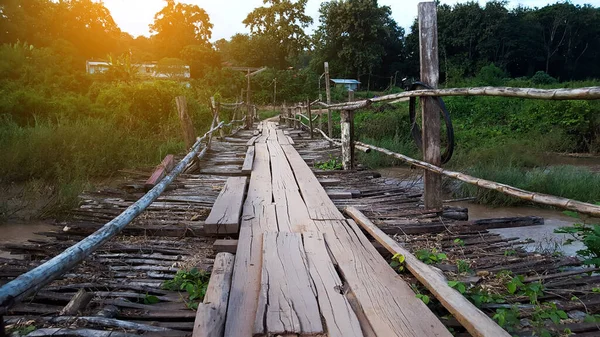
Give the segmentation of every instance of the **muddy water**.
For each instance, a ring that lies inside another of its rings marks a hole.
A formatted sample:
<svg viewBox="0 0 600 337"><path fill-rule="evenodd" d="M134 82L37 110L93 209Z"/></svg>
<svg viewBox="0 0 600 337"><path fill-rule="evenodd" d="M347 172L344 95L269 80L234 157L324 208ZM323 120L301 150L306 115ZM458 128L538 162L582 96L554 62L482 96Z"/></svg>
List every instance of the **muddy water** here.
<svg viewBox="0 0 600 337"><path fill-rule="evenodd" d="M40 239L45 237L33 233L48 231L55 228L55 227L48 223L40 221L29 221L27 222L12 222L4 224L0 224L0 245L7 243L14 243L12 244L24 243L31 239ZM0 250L0 258L10 258L21 257L18 255L11 255L10 253Z"/></svg>
<svg viewBox="0 0 600 337"><path fill-rule="evenodd" d="M561 252L568 256L575 256L577 251L584 248L579 241L565 246L565 241L572 237L561 234L555 234L554 230L560 227L573 225L577 220L565 215L561 211L531 207L493 207L467 202L451 202L446 205L469 208L469 220L474 220L491 218L536 216L544 218L544 225L490 230L508 238L518 237L522 240L533 238L534 242L523 246L526 250L548 253ZM411 169L406 166L384 168L377 171L385 177L397 178L402 180L402 186L422 189L423 185L421 170ZM600 163L597 158L584 158L587 167L591 167L593 163L597 163L600 171ZM581 158L560 157L570 163L575 162L582 163ZM453 199L449 195L444 199ZM561 164L567 164L564 160Z"/></svg>
<svg viewBox="0 0 600 337"><path fill-rule="evenodd" d="M572 237L568 235L558 234L554 233L554 230L561 227L572 225L578 220L565 215L560 211L556 210L543 209L534 207L493 207L465 202L460 203L451 203L450 205L469 208L469 220L475 220L489 218L514 217L535 216L544 218L544 225L536 226L519 227L489 230L491 232L498 233L505 237L510 238L517 237L521 239L533 239L535 242L523 246L526 250L547 253L552 253L559 251L568 256L575 256L577 251L584 248L580 242L575 242L571 244L565 245L565 241Z"/></svg>

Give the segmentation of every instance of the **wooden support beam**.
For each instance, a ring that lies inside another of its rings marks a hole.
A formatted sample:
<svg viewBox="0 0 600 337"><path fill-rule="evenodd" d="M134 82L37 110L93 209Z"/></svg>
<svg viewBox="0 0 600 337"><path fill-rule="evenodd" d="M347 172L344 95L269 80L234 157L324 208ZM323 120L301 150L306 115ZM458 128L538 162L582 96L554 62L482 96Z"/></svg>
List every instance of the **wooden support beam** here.
<svg viewBox="0 0 600 337"><path fill-rule="evenodd" d="M186 149L190 149L194 144L196 140L196 133L191 119L188 114L187 103L185 96L176 96L176 102L179 116L186 146Z"/></svg>
<svg viewBox="0 0 600 337"><path fill-rule="evenodd" d="M62 316L74 316L85 309L94 296L94 294L86 292L83 288L77 292L69 302L61 311L59 315Z"/></svg>
<svg viewBox="0 0 600 337"><path fill-rule="evenodd" d="M354 143L353 126L354 122L353 119L354 113L353 111L343 110L341 113L341 131L342 153L342 164L344 170L352 170L354 167Z"/></svg>
<svg viewBox="0 0 600 337"><path fill-rule="evenodd" d="M224 335L227 306L231 285L234 263L234 255L230 253L217 253L208 286L203 302L199 304L194 324L193 337L221 337Z"/></svg>
<svg viewBox="0 0 600 337"><path fill-rule="evenodd" d="M213 251L217 253L222 253L222 252L235 254L237 250L238 242L238 240L228 239L220 239L215 241L213 244Z"/></svg>
<svg viewBox="0 0 600 337"><path fill-rule="evenodd" d="M207 233L226 234L233 234L238 232L243 201L248 179L247 177L229 177L215 202L207 219L206 218L204 228Z"/></svg>
<svg viewBox="0 0 600 337"><path fill-rule="evenodd" d="M311 108L310 104L310 100L307 99L306 104L307 102L307 112L309 127L310 138L313 139L313 124Z"/></svg>
<svg viewBox="0 0 600 337"><path fill-rule="evenodd" d="M251 98L251 94L250 78L251 78L250 74L250 70L248 70L247 77L247 82L246 103L247 107L246 116L246 120L245 129L248 129L247 130L251 128L253 124L252 113L252 108L250 100Z"/></svg>
<svg viewBox="0 0 600 337"><path fill-rule="evenodd" d="M330 82L329 67L328 62L325 62L324 65L325 72L326 90L326 101L327 105L331 105L331 101ZM332 130L332 119L331 110L327 108L328 120L328 136L333 139ZM330 146L334 146L332 142L330 142Z"/></svg>
<svg viewBox="0 0 600 337"><path fill-rule="evenodd" d="M153 173L145 183L144 188L147 192L151 189L159 182L174 168L175 164L173 155L169 154L164 158L162 162L158 165Z"/></svg>
<svg viewBox="0 0 600 337"><path fill-rule="evenodd" d="M433 88L438 87L439 75L438 44L437 27L437 15L435 2L420 2L418 6L420 54L420 65L421 81ZM423 97L420 100L422 111L422 132L423 154L424 161L437 166L441 165L440 146L440 116L438 108L433 98ZM442 206L441 183L441 177L439 174L426 170L424 172L424 203L426 209L440 208Z"/></svg>
<svg viewBox="0 0 600 337"><path fill-rule="evenodd" d="M384 246L390 253L403 255L405 259L405 266L442 304L467 330L473 337L508 337L511 335L503 329L488 316L476 307L457 291L449 286L443 274L439 271L434 270L429 266L419 260L407 250L402 247L394 240L387 235L368 219L364 214L354 207L349 207L345 209L345 213L349 215L369 233L373 238Z"/></svg>
<svg viewBox="0 0 600 337"><path fill-rule="evenodd" d="M217 124L221 123L219 113L220 115L219 107L214 98L215 97L211 97L211 109L213 114L213 118L216 120L216 124ZM220 139L222 139L225 137L224 133L223 128L220 128L219 131ZM212 134L208 135L212 141Z"/></svg>
<svg viewBox="0 0 600 337"><path fill-rule="evenodd" d="M254 159L254 154L255 150L254 146L249 146L247 150L244 162L242 168L242 173L246 174L250 174L251 173Z"/></svg>

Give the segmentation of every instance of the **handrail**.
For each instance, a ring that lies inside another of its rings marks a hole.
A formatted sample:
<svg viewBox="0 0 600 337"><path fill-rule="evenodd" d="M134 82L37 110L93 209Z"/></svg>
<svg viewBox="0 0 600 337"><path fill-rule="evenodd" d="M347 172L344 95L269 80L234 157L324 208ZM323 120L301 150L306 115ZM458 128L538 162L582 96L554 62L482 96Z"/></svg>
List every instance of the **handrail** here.
<svg viewBox="0 0 600 337"><path fill-rule="evenodd" d="M314 103L330 109L335 110L353 110L367 106L371 103L393 101L397 101L402 98L419 97L466 96L492 96L536 99L559 100L595 100L600 99L600 87L567 88L551 89L522 88L508 87L489 87L457 88L435 89L427 89L408 91L395 94L391 94L364 100L331 104L327 104L321 101Z"/></svg>
<svg viewBox="0 0 600 337"><path fill-rule="evenodd" d="M428 163L382 148L357 141L354 143L388 155L429 171L443 175L480 187L497 191L504 194L537 203L562 208L598 217L600 217L600 206L595 205L566 198L528 191L504 184L474 177L460 172L450 171Z"/></svg>
<svg viewBox="0 0 600 337"><path fill-rule="evenodd" d="M119 232L141 213L165 191L168 186L186 167L197 155L204 140L211 134L224 126L224 121L205 133L202 137L198 138L188 153L169 174L164 177L160 182L137 201L116 217L92 234L67 249L53 258L39 266L19 276L0 288L0 316L6 314L9 308L19 301L34 293L78 264ZM205 146L199 157L203 156L206 152L208 146Z"/></svg>
<svg viewBox="0 0 600 337"><path fill-rule="evenodd" d="M305 115L300 113L296 113L296 116L300 116L305 119L307 120L311 120ZM318 119L319 116L317 114L312 120L313 122Z"/></svg>

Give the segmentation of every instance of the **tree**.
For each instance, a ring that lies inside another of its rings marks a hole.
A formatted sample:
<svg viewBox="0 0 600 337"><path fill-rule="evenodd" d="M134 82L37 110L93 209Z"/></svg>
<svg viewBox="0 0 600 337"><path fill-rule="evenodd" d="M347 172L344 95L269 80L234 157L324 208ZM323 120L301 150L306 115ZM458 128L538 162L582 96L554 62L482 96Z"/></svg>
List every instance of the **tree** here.
<svg viewBox="0 0 600 337"><path fill-rule="evenodd" d="M181 59L185 61L190 66L191 76L193 78L202 78L209 70L220 66L221 62L221 55L210 45L187 45L181 52Z"/></svg>
<svg viewBox="0 0 600 337"><path fill-rule="evenodd" d="M391 9L387 6L379 6L376 0L346 0L322 3L320 10L320 25L315 34L315 57L313 61L313 66L318 68L322 66L322 61L329 61L332 68L331 72L341 76L355 76L359 79L362 74L378 74L385 77L384 82L389 85L389 79L394 73L403 57L404 43L404 32L391 17ZM396 68L390 68L394 63Z"/></svg>
<svg viewBox="0 0 600 337"><path fill-rule="evenodd" d="M300 0L296 1L288 0L263 0L264 5L270 5L256 8L249 14L243 22L251 31L253 35L258 37L258 41L270 44L271 53L275 54L274 64L263 64L270 66L283 68L290 64L289 57L296 57L302 50L308 46L308 38L304 31L313 21L311 17L305 14L305 8L308 0Z"/></svg>
<svg viewBox="0 0 600 337"><path fill-rule="evenodd" d="M153 38L155 43L158 48L157 53L163 56L174 57L178 57L181 51L185 46L192 45L207 45L211 36L211 30L213 26L208 15L205 10L196 5L177 3L173 0L166 0L166 6L154 16L154 23L150 25L151 32L154 33Z"/></svg>

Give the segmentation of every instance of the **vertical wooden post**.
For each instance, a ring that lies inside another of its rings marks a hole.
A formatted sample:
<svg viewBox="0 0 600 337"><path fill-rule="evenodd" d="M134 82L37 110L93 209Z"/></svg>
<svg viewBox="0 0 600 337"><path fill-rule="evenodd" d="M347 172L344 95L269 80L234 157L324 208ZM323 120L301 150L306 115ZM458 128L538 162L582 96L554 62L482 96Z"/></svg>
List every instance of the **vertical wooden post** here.
<svg viewBox="0 0 600 337"><path fill-rule="evenodd" d="M313 139L313 127L312 114L310 105L310 101L311 100L307 99L307 114L309 121L309 126L310 138Z"/></svg>
<svg viewBox="0 0 600 337"><path fill-rule="evenodd" d="M420 54L420 65L421 81L437 89L439 78L438 42L437 29L437 19L436 6L435 2L420 2L418 7ZM441 165L440 146L440 117L438 109L433 98L420 97L420 101L422 109L422 131L423 153L424 161L437 166ZM442 207L441 188L441 176L428 170L424 170L424 181L425 185L424 196L425 209L438 209Z"/></svg>
<svg viewBox="0 0 600 337"><path fill-rule="evenodd" d="M326 94L327 104L330 106L331 102L330 81L329 68L328 62L325 62L324 65L325 72L326 90ZM327 111L328 117L328 136L333 139L332 130L332 118L331 111L328 107ZM334 146L332 142L330 142L330 146Z"/></svg>
<svg viewBox="0 0 600 337"><path fill-rule="evenodd" d="M354 92L353 90L349 90L348 93L348 102L353 102L354 100Z"/></svg>
<svg viewBox="0 0 600 337"><path fill-rule="evenodd" d="M286 113L286 124L287 128L291 128L292 126L291 120L290 120L292 113L292 108L290 107L291 108L287 108Z"/></svg>
<svg viewBox="0 0 600 337"><path fill-rule="evenodd" d="M250 129L252 126L253 122L251 112L252 106L251 108L250 99L250 69L248 69L247 74L247 89L246 102L247 106L246 121L245 129Z"/></svg>
<svg viewBox="0 0 600 337"><path fill-rule="evenodd" d="M214 97L211 97L210 102L211 100L211 109L213 116L213 118L210 129L214 128L219 122L217 121L218 119L217 111ZM208 136L207 147L209 150L212 141L212 137L213 133L210 133Z"/></svg>
<svg viewBox="0 0 600 337"><path fill-rule="evenodd" d="M194 144L196 139L196 135L194 127L190 117L189 116L187 108L187 102L185 96L176 96L176 101L178 112L179 118L181 123L184 139L186 145L186 149L190 149Z"/></svg>
<svg viewBox="0 0 600 337"><path fill-rule="evenodd" d="M294 114L294 128L297 129L299 128L299 119L301 117L297 115L300 113L301 113L301 108L298 103L295 109Z"/></svg>
<svg viewBox="0 0 600 337"><path fill-rule="evenodd" d="M354 111L342 110L340 114L341 120L341 131L342 153L342 164L344 170L350 170L354 168L354 132L353 123Z"/></svg>
<svg viewBox="0 0 600 337"><path fill-rule="evenodd" d="M323 126L322 113L322 109L319 105L318 116L319 116L318 119L318 126L319 130L323 131Z"/></svg>

